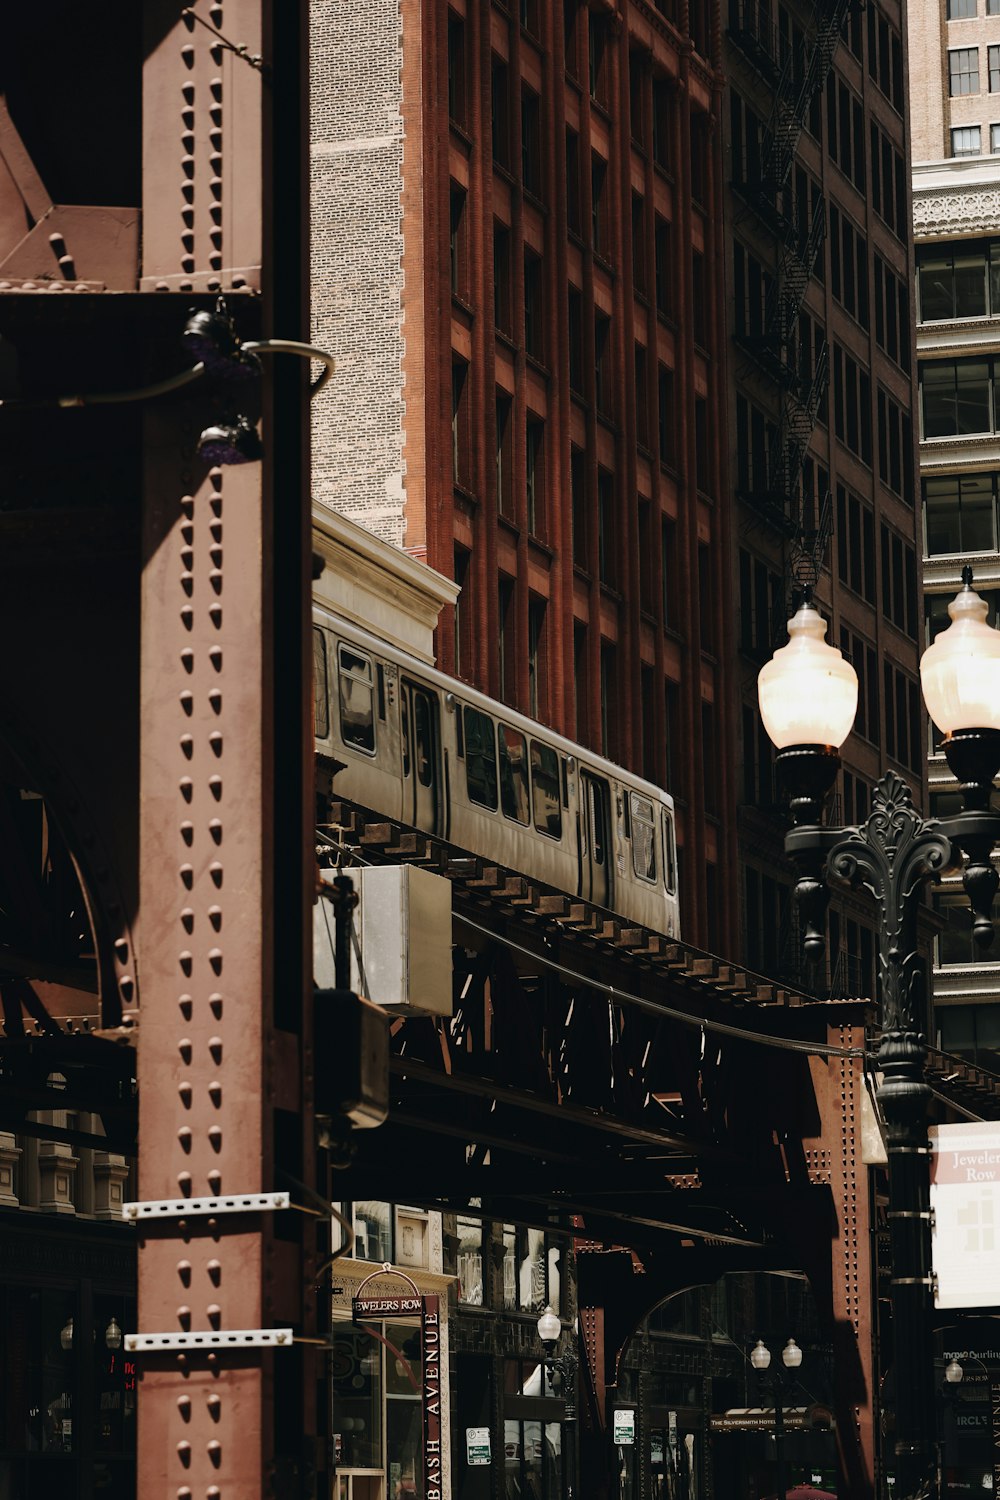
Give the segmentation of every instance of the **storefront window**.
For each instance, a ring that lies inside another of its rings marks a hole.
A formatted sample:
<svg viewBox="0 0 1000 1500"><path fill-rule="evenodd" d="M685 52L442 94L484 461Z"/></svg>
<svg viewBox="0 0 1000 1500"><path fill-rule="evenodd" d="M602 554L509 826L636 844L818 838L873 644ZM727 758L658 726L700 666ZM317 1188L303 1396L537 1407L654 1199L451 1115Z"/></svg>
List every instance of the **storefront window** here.
<svg viewBox="0 0 1000 1500"><path fill-rule="evenodd" d="M383 1402L381 1346L368 1334L352 1325L334 1325L331 1363L331 1381L333 1400L334 1453L337 1469L366 1470L382 1470L382 1408Z"/></svg>
<svg viewBox="0 0 1000 1500"><path fill-rule="evenodd" d="M517 1229L511 1225L503 1225L503 1307L511 1311L539 1312L548 1304L558 1311L560 1307L560 1274L561 1246L539 1229Z"/></svg>
<svg viewBox="0 0 1000 1500"><path fill-rule="evenodd" d="M562 1430L558 1422L524 1421L505 1419L504 1427L505 1500L562 1500Z"/></svg>
<svg viewBox="0 0 1000 1500"><path fill-rule="evenodd" d="M394 1321L363 1326L335 1322L331 1365L333 1453L336 1475L335 1500L416 1500L421 1495L422 1431L420 1332L414 1324ZM388 1349L369 1330L377 1330L393 1347Z"/></svg>

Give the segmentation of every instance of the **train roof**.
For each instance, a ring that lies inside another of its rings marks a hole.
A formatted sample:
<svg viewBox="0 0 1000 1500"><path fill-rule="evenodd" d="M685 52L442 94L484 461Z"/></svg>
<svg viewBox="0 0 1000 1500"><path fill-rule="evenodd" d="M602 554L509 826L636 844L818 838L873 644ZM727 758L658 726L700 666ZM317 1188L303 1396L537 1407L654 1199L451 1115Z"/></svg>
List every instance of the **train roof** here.
<svg viewBox="0 0 1000 1500"><path fill-rule="evenodd" d="M549 727L494 699L461 680L450 677L402 648L379 637L354 621L335 613L324 605L313 603L314 617L330 622L372 651L386 656L414 675L469 704L502 718L512 726L545 740L565 754L615 779L626 782L632 788L643 791L673 808L673 799L669 792L589 749L564 737Z"/></svg>

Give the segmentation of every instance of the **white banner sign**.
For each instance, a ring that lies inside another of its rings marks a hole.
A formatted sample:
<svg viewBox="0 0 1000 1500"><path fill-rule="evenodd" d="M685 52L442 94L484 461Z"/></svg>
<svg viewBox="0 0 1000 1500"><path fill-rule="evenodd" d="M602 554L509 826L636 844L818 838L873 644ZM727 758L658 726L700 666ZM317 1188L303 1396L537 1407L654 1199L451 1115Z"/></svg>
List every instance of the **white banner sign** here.
<svg viewBox="0 0 1000 1500"><path fill-rule="evenodd" d="M936 1276L935 1305L941 1309L1000 1305L1000 1124L993 1122L971 1122L930 1128L930 1200L932 1212L932 1262Z"/></svg>

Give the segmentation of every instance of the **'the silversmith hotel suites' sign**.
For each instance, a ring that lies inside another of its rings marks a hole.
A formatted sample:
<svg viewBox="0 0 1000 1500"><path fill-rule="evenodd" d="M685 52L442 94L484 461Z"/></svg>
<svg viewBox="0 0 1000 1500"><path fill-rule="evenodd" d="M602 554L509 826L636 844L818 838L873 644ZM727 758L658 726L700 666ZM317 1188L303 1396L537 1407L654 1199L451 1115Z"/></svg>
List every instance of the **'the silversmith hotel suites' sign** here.
<svg viewBox="0 0 1000 1500"><path fill-rule="evenodd" d="M932 1212L932 1259L935 1276L935 1305L940 1308L1000 1306L1000 1125L995 1122L969 1122L930 1128L930 1201Z"/></svg>

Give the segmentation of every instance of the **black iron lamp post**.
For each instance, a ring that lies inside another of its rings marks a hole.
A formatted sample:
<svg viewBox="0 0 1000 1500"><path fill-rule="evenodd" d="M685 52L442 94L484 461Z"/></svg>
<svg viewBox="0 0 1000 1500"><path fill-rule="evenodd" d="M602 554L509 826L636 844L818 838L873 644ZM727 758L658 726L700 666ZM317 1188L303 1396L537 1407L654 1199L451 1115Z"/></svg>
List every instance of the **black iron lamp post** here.
<svg viewBox="0 0 1000 1500"><path fill-rule="evenodd" d="M964 569L963 588L949 606L950 625L925 652L919 669L927 711L942 733L944 754L961 787L964 811L946 820L923 820L913 808L909 786L891 770L883 774L874 791L871 816L860 828L823 826L823 807L840 765L840 747L850 732L857 707L857 677L839 651L824 642L826 625L807 594L789 625L790 641L763 667L757 683L763 723L777 750L776 762L791 794L792 827L784 844L799 872L796 897L803 920L805 957L815 963L824 952L823 925L831 881L868 889L879 908L878 956L881 1039L877 1063L883 1079L877 1095L885 1126L888 1162L892 1308L897 1392L894 1493L897 1500L932 1500L937 1493L937 1458L935 1441L927 1110L930 1093L924 1074L928 997L925 970L917 951L917 918L925 884L943 873L960 870L972 910L974 938L983 947L992 940L991 907L999 882L990 857L1000 838L1000 816L990 811L990 797L1000 762L1000 634L986 625L987 605L973 590L971 569Z"/></svg>
<svg viewBox="0 0 1000 1500"><path fill-rule="evenodd" d="M558 1316L548 1304L536 1322L537 1332L544 1351L544 1366L552 1372L551 1378L554 1392L564 1397L564 1422L569 1429L564 1431L564 1463L565 1493L568 1500L574 1500L575 1490L576 1425L576 1391L578 1364L577 1356L571 1350L560 1355L555 1352L563 1329ZM544 1393L544 1374L541 1388Z"/></svg>
<svg viewBox="0 0 1000 1500"><path fill-rule="evenodd" d="M777 1500L785 1500L787 1495L783 1452L784 1426L784 1397L783 1378L777 1369L772 1377L775 1419L775 1456ZM750 1363L761 1377L769 1369L771 1362L771 1352L759 1338L749 1356ZM802 1362L802 1351L793 1338L789 1339L782 1352L782 1361L786 1370L793 1371L798 1369Z"/></svg>

